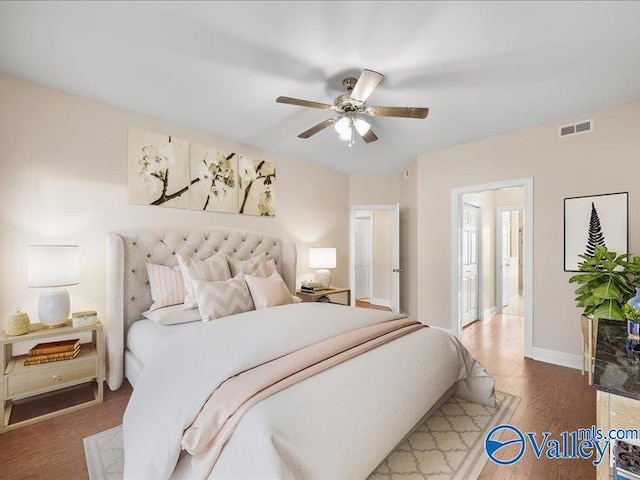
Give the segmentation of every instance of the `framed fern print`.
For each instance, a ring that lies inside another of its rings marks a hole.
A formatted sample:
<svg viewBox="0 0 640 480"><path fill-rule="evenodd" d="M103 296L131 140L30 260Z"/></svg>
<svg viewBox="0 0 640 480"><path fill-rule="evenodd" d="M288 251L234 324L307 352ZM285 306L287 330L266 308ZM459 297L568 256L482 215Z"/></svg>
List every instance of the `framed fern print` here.
<svg viewBox="0 0 640 480"><path fill-rule="evenodd" d="M579 254L592 255L596 246L604 245L610 250L619 254L628 253L628 192L564 198L564 272L578 272L581 260Z"/></svg>

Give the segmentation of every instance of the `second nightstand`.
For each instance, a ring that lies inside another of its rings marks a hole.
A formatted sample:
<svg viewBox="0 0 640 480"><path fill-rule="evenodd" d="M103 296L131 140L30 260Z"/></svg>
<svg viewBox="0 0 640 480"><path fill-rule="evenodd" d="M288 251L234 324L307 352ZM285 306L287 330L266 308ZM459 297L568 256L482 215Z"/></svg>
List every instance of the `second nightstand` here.
<svg viewBox="0 0 640 480"><path fill-rule="evenodd" d="M349 288L328 287L330 288L312 293L300 291L296 291L296 295L305 302L315 302L322 301L321 298L331 295L342 293L346 293L347 299L346 305L351 305L351 292Z"/></svg>

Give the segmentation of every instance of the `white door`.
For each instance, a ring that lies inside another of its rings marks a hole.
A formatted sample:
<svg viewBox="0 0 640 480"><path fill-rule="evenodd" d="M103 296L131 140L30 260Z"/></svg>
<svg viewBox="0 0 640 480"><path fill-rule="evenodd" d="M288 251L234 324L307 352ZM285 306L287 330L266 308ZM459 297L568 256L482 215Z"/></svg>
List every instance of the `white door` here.
<svg viewBox="0 0 640 480"><path fill-rule="evenodd" d="M462 324L464 326L478 319L478 292L479 288L478 269L479 248L478 235L479 207L465 203L463 205L461 261L462 259L462 273L460 305Z"/></svg>
<svg viewBox="0 0 640 480"><path fill-rule="evenodd" d="M373 227L371 215L362 215L355 218L355 298L370 298L371 294L372 273L372 261Z"/></svg>
<svg viewBox="0 0 640 480"><path fill-rule="evenodd" d="M502 292L502 306L508 305L509 301L509 273L511 264L510 259L511 229L511 220L510 211L502 211L502 226L501 257Z"/></svg>

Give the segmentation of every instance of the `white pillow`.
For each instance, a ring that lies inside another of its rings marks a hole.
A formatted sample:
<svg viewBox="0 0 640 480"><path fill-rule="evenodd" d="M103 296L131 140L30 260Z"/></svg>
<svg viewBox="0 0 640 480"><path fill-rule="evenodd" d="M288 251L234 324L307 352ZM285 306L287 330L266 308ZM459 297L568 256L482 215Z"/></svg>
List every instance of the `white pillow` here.
<svg viewBox="0 0 640 480"><path fill-rule="evenodd" d="M193 283L198 305L202 320L206 322L212 320L223 317L254 310L254 306L251 295L243 274L224 281L210 281L194 280Z"/></svg>
<svg viewBox="0 0 640 480"><path fill-rule="evenodd" d="M277 270L274 259L266 260L266 254L262 253L254 257L244 260L239 260L227 255L227 260L230 268L231 276L236 276L241 273L262 277L267 277Z"/></svg>
<svg viewBox="0 0 640 480"><path fill-rule="evenodd" d="M161 325L173 325L192 322L201 320L200 312L196 309L185 310L182 305L178 304L157 309L153 311L147 311L143 312L143 316Z"/></svg>
<svg viewBox="0 0 640 480"><path fill-rule="evenodd" d="M256 309L258 310L274 306L290 304L293 302L292 296L280 275L275 271L271 276L266 278L250 275L245 275L245 279L250 291Z"/></svg>
<svg viewBox="0 0 640 480"><path fill-rule="evenodd" d="M176 255L184 281L185 288L188 293L184 301L184 309L192 309L198 307L197 299L194 290L192 281L197 280L215 281L226 280L231 277L225 253L218 253L204 260L200 260L180 255Z"/></svg>
<svg viewBox="0 0 640 480"><path fill-rule="evenodd" d="M148 311L152 311L166 306L180 304L184 302L187 293L184 287L184 282L180 270L178 266L172 267L156 264L146 263L147 270L152 298L153 302Z"/></svg>

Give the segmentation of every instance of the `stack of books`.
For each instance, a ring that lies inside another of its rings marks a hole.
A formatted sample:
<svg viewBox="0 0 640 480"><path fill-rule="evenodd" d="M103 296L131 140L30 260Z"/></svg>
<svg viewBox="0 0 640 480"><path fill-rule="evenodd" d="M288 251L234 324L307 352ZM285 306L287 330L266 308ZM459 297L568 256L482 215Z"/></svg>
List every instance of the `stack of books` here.
<svg viewBox="0 0 640 480"><path fill-rule="evenodd" d="M311 293L315 293L317 292L326 290L326 288L322 286L323 285L318 282L314 281L310 281L306 282L303 282L301 286L301 290L302 292Z"/></svg>
<svg viewBox="0 0 640 480"><path fill-rule="evenodd" d="M40 343L29 350L28 356L23 365L30 365L46 363L73 359L79 354L80 348L80 339L72 339L61 341Z"/></svg>

